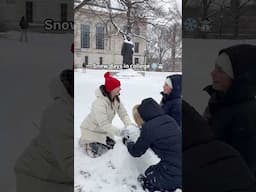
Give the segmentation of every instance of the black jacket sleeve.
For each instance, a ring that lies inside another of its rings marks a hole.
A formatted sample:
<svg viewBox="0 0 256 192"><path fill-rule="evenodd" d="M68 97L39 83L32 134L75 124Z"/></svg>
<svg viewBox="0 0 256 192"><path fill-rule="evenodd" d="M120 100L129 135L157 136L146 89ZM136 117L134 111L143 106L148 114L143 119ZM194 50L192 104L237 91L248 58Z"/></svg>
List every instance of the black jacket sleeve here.
<svg viewBox="0 0 256 192"><path fill-rule="evenodd" d="M139 157L143 155L147 150L150 146L151 142L151 140L149 136L148 132L143 126L142 128L141 133L139 137L136 142L137 143L132 142L128 142L127 145L128 150L130 154L134 157Z"/></svg>

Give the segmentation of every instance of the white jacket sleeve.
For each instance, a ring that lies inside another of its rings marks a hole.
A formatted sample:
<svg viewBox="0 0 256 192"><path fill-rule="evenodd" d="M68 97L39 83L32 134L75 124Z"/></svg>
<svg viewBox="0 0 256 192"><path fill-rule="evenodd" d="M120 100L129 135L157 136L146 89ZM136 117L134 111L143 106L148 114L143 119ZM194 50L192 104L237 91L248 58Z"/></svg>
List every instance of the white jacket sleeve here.
<svg viewBox="0 0 256 192"><path fill-rule="evenodd" d="M92 113L96 120L101 130L104 132L116 135L119 135L119 129L112 125L112 123L109 119L107 113L107 104L99 100L98 100L93 104L92 109Z"/></svg>
<svg viewBox="0 0 256 192"><path fill-rule="evenodd" d="M132 124L132 123L126 110L122 102L120 102L120 104L119 108L117 112L120 118L126 127L127 126Z"/></svg>

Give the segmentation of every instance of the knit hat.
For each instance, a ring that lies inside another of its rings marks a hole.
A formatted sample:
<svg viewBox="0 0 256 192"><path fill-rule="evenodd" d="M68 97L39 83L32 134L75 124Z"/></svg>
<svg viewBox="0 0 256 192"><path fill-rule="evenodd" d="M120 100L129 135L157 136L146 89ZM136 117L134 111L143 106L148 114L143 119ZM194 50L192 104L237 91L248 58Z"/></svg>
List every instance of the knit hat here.
<svg viewBox="0 0 256 192"><path fill-rule="evenodd" d="M173 88L172 82L171 78L167 77L165 81L166 84L171 88Z"/></svg>
<svg viewBox="0 0 256 192"><path fill-rule="evenodd" d="M216 65L222 68L222 69L229 77L233 79L234 77L232 66L231 60L230 59L228 55L229 54L227 54L223 52L224 53L222 53L218 56L216 61Z"/></svg>
<svg viewBox="0 0 256 192"><path fill-rule="evenodd" d="M104 75L105 81L105 88L107 92L110 92L121 85L120 81L117 79L111 76L110 77L110 72L106 72Z"/></svg>

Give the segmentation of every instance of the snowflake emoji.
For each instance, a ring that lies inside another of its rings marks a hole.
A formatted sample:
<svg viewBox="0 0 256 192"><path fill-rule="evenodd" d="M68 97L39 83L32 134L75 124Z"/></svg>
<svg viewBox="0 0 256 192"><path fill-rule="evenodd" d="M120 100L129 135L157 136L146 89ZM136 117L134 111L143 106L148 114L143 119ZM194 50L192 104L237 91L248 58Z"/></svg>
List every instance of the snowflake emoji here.
<svg viewBox="0 0 256 192"><path fill-rule="evenodd" d="M191 32L197 29L198 28L198 24L196 19L192 18L187 18L184 22L184 27L186 31L190 31Z"/></svg>

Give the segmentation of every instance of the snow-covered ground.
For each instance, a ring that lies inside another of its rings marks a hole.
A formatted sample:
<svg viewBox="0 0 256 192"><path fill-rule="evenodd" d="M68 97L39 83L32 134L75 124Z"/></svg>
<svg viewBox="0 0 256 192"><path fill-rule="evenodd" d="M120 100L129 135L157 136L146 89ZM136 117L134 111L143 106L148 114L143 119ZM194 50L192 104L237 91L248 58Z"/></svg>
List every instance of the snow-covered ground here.
<svg viewBox="0 0 256 192"><path fill-rule="evenodd" d="M101 157L94 159L87 156L78 145L78 141L80 136L80 125L82 121L90 111L91 104L95 98L95 89L104 83L104 70L88 70L85 72L75 72L75 137L74 141L75 145L75 186L79 188L84 192L130 192L134 191L139 192L143 191L136 179L139 174L144 172L149 165L155 164L159 161L152 151L148 150L144 156L140 158L134 158L129 155L127 149L122 143L120 138L116 138L117 143L114 148ZM161 98L160 92L166 76L170 75L172 73L146 72L144 77L131 70L125 70L115 75L121 82L121 95L120 97L126 108L132 120L132 107L146 98L151 97L159 102ZM123 125L117 115L113 121L114 125L121 129ZM138 130L135 128L130 131L135 134L135 139Z"/></svg>
<svg viewBox="0 0 256 192"><path fill-rule="evenodd" d="M63 69L72 67L73 60L73 56L70 50L70 46L73 41L73 34L58 34L28 33L29 43L22 43L19 41L20 33L15 31L8 32L0 34L0 56L1 60L0 69L1 74L0 77L1 97L0 102L1 110L0 149L1 153L0 176L0 181L1 191L8 192L15 192L15 176L13 168L16 160L30 142L33 137L39 132L34 123L39 124L42 112L50 100L48 86L51 79L59 73Z"/></svg>

